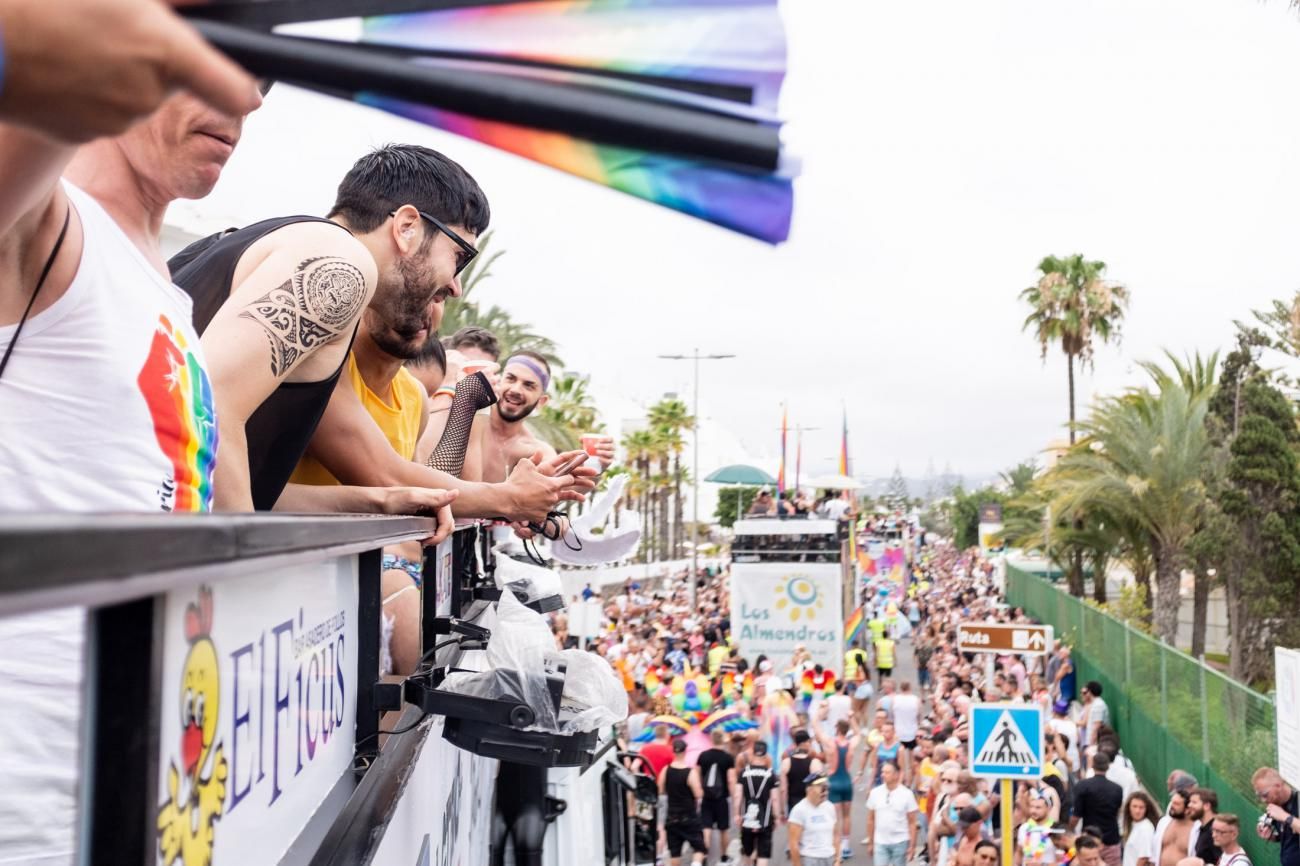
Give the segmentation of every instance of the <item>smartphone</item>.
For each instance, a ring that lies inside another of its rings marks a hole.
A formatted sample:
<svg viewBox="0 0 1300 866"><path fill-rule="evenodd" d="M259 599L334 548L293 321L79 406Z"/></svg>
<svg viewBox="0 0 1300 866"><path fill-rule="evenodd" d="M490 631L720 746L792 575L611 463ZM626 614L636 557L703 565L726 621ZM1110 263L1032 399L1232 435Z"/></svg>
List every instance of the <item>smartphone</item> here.
<svg viewBox="0 0 1300 866"><path fill-rule="evenodd" d="M555 471L555 477L569 474L584 464L588 460L590 455L584 452L579 454Z"/></svg>

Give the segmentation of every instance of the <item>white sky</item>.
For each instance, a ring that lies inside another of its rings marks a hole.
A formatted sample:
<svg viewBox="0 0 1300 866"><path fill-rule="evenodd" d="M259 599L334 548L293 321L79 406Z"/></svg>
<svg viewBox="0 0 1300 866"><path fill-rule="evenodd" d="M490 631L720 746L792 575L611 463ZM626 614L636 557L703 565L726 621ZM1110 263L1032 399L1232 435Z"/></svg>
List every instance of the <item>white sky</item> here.
<svg viewBox="0 0 1300 866"><path fill-rule="evenodd" d="M1095 375L1080 378L1080 402L1140 379L1132 360L1229 345L1233 321L1300 287L1300 21L1283 0L1014 0L974 3L964 0L795 0L783 4L790 40L790 72L784 96L788 140L803 161L792 240L775 249L483 146L367 109L279 86L253 119L217 190L205 201L178 205L172 221L203 231L291 212L325 213L337 183L355 158L372 145L405 140L443 149L474 173L491 198L497 246L508 250L478 300L501 304L557 341L570 368L590 374L611 427L669 390L690 397L690 364L655 360L655 355L700 349L740 356L703 367L704 474L723 461L770 458L777 450L781 401L789 400L791 422L822 429L805 435L805 474L834 470L842 403L847 404L855 473L923 475L929 462L972 476L995 472L1029 456L1062 434L1066 406L1064 361L1054 354L1043 367L1017 298L1043 255L1079 252L1108 262L1111 276L1130 285L1133 303L1121 348L1099 348Z"/></svg>

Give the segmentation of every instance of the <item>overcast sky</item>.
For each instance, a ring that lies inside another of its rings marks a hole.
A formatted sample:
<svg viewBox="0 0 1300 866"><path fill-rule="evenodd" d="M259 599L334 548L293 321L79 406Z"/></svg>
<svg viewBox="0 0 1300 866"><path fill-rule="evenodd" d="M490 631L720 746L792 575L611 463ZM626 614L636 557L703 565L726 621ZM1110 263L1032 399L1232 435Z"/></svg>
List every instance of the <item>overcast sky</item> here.
<svg viewBox="0 0 1300 866"><path fill-rule="evenodd" d="M822 428L805 437L805 473L834 470L842 404L847 406L855 473L925 475L928 463L972 476L992 473L1031 456L1062 435L1066 409L1064 361L1055 353L1042 365L1017 298L1043 255L1079 252L1107 261L1111 277L1129 285L1133 300L1121 347L1099 347L1095 373L1080 378L1080 402L1140 380L1133 360L1156 357L1162 349L1211 351L1232 341L1232 320L1300 288L1300 21L1282 0L1009 0L1005 2L798 0L783 4L790 41L790 71L783 100L788 142L803 161L792 239L776 249L465 140L360 107L278 86L253 119L217 190L205 201L178 205L171 220L196 232L292 212L325 213L342 173L369 146L395 141L421 142L448 152L476 175L491 199L497 246L508 251L478 293L555 339L571 369L590 374L611 427L670 390L690 398L690 365L656 360L655 355L700 349L739 356L704 366L705 473L712 459L770 458L777 450L782 400L789 402L791 422Z"/></svg>

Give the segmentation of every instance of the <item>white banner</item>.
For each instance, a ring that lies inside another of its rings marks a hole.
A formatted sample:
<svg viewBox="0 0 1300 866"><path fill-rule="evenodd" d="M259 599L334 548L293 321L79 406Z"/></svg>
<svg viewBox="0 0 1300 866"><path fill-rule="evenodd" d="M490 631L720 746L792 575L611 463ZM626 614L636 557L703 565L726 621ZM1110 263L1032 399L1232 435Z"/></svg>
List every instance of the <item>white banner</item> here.
<svg viewBox="0 0 1300 866"><path fill-rule="evenodd" d="M174 592L165 596L157 824L159 864L245 865L278 862L333 786L352 767L357 686L357 560L352 558L274 569L262 574Z"/></svg>
<svg viewBox="0 0 1300 866"><path fill-rule="evenodd" d="M1275 647L1276 714L1278 768L1283 779L1291 786L1300 788L1300 650Z"/></svg>
<svg viewBox="0 0 1300 866"><path fill-rule="evenodd" d="M840 563L736 563L732 565L730 585L732 631L744 657L751 659L760 654L768 655L779 673L789 662L797 645L805 645L815 661L835 671L840 672L843 649L843 622Z"/></svg>

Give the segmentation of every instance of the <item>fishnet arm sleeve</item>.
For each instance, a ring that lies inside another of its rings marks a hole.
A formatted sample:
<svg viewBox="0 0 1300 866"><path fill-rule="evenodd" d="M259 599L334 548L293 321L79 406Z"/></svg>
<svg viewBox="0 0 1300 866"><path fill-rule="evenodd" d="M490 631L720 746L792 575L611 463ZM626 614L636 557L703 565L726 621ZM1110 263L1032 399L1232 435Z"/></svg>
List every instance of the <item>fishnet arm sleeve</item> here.
<svg viewBox="0 0 1300 866"><path fill-rule="evenodd" d="M445 428L439 441L426 464L457 477L462 473L474 415L480 410L497 403L497 397L484 373L477 372L458 383Z"/></svg>

